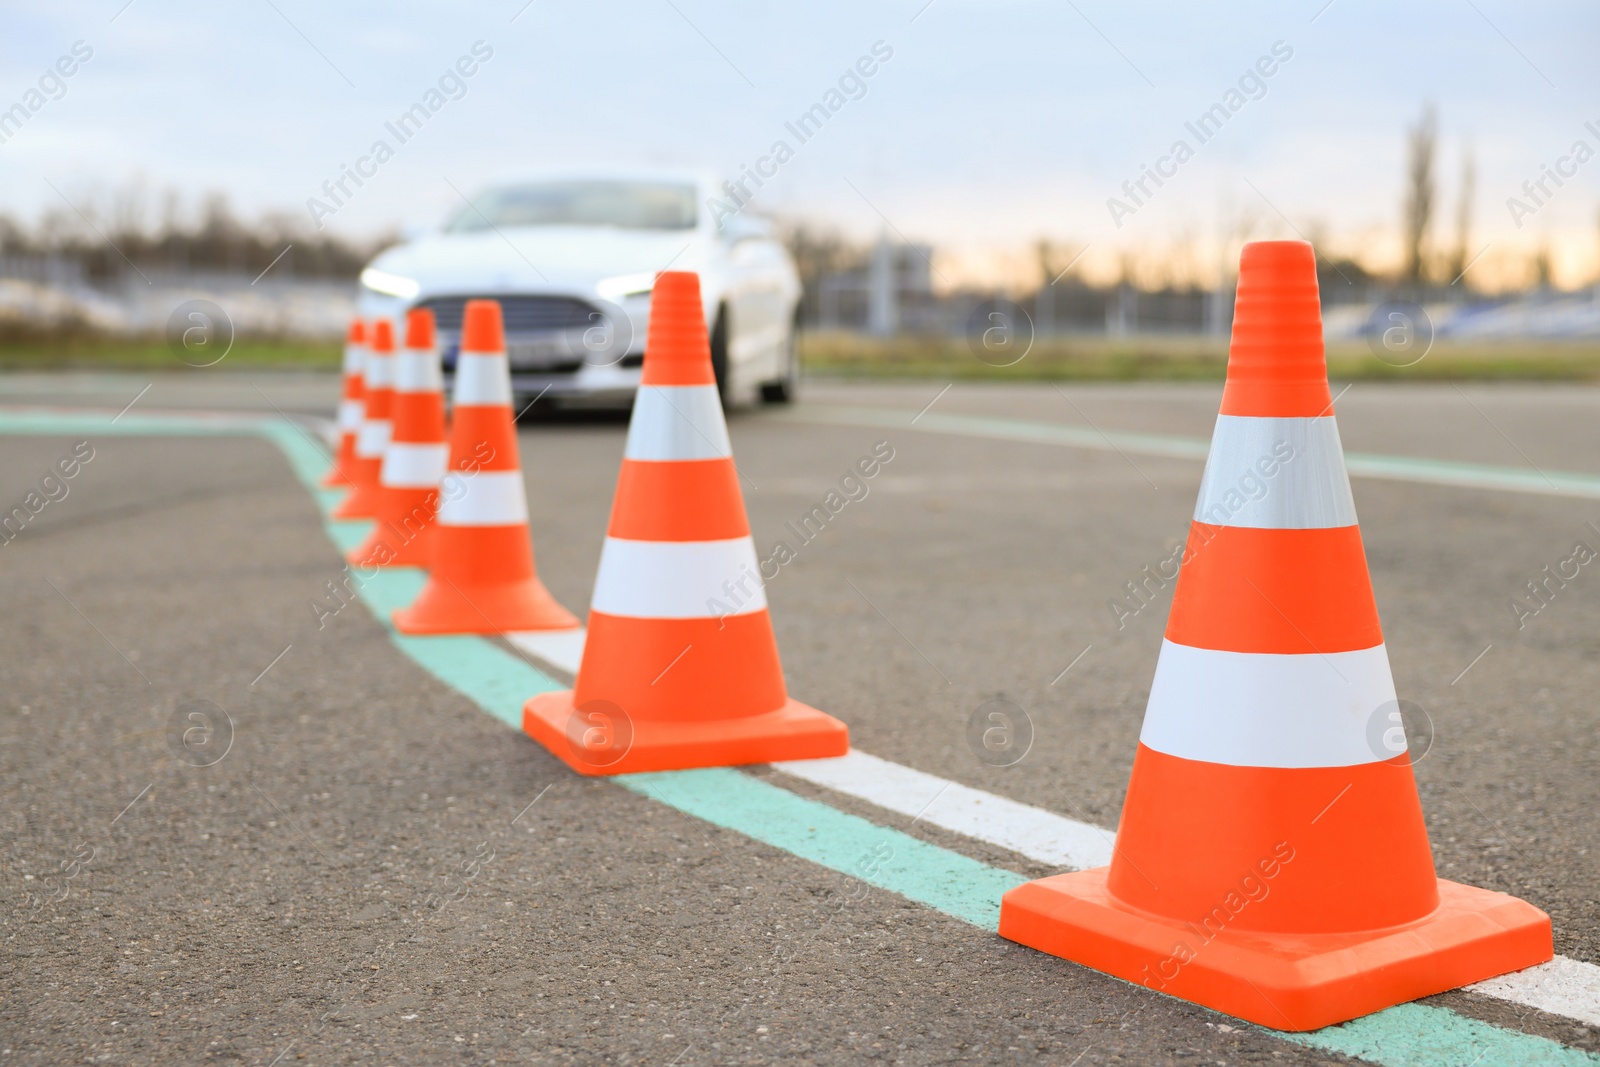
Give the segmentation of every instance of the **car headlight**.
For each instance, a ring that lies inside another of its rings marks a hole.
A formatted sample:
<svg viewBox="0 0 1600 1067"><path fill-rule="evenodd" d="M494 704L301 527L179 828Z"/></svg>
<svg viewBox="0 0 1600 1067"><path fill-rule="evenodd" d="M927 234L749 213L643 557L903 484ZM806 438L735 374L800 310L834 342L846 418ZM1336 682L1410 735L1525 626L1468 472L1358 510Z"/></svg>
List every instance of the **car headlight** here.
<svg viewBox="0 0 1600 1067"><path fill-rule="evenodd" d="M360 282L362 286L377 293L409 300L415 297L420 291L420 283L414 279L368 267L360 273Z"/></svg>
<svg viewBox="0 0 1600 1067"><path fill-rule="evenodd" d="M626 298L647 295L654 288L655 272L643 272L617 276L605 279L597 283L596 291L603 299L614 302Z"/></svg>

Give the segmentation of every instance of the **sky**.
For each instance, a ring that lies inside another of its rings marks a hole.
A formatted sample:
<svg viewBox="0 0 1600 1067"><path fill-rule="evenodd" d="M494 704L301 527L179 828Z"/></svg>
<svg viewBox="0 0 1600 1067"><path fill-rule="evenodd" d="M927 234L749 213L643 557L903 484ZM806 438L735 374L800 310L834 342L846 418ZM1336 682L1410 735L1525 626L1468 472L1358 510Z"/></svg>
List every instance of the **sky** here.
<svg viewBox="0 0 1600 1067"><path fill-rule="evenodd" d="M0 14L0 110L43 101L0 147L0 211L28 220L65 199L81 205L130 180L198 195L221 189L244 214L290 210L353 238L438 221L489 179L545 166L668 164L737 177L784 142L791 151L753 196L753 210L830 226L863 240L882 232L934 244L945 282L1024 281L1036 268L1035 241L1047 239L1093 279L1129 268L1149 279L1214 276L1246 237L1308 237L1323 251L1391 270L1399 260L1405 131L1431 103L1439 114L1437 248L1454 248L1463 154L1472 153L1477 173L1470 244L1474 282L1491 287L1518 279L1539 247L1549 248L1557 283L1571 287L1600 277L1600 158L1576 161L1576 141L1600 155L1600 6L1571 0L1533 6L1505 0L1412 3L1336 0L1191 5L1090 0L824 0L803 4L662 0L328 3L324 0L8 0ZM323 188L382 138L394 151L335 211ZM386 129L444 78L447 90L421 130L403 144ZM837 108L804 142L788 127L816 103ZM1218 103L1227 117L1204 141L1188 126ZM58 83L47 73L76 47L93 53ZM1558 165L1571 174L1558 186L1544 174ZM1159 187L1144 168L1166 171Z"/></svg>

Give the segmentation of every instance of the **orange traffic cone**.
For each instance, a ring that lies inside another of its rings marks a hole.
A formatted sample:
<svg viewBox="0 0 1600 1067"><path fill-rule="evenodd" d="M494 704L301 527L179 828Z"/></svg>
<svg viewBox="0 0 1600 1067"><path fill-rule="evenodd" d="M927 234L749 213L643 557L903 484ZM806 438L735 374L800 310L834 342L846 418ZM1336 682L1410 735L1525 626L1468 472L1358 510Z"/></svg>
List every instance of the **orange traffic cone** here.
<svg viewBox="0 0 1600 1067"><path fill-rule="evenodd" d="M363 364L364 391L362 424L356 436L353 461L345 468L353 489L331 514L334 519L368 519L376 516L381 492L379 484L383 455L390 439L393 390L394 339L392 324L381 317L373 322L369 331L369 342Z"/></svg>
<svg viewBox="0 0 1600 1067"><path fill-rule="evenodd" d="M849 737L844 723L788 697L713 372L697 274L664 271L654 286L645 360L590 611L587 638L574 690L541 694L525 704L524 730L581 774L611 774L845 755Z"/></svg>
<svg viewBox="0 0 1600 1067"><path fill-rule="evenodd" d="M426 309L412 309L407 316L404 346L395 358L391 440L383 455L375 513L377 525L366 541L347 555L347 561L356 566L429 566L435 533L436 508L448 457L440 359L435 343L434 313Z"/></svg>
<svg viewBox="0 0 1600 1067"><path fill-rule="evenodd" d="M1248 243L1242 253L1226 386L1138 746L1111 866L1033 881L1004 894L1000 935L1169 994L1279 1030L1313 1029L1552 959L1549 916L1517 898L1436 878L1326 381L1314 253L1304 241Z"/></svg>
<svg viewBox="0 0 1600 1067"><path fill-rule="evenodd" d="M343 358L343 393L338 409L337 425L340 435L335 457L321 484L329 489L352 485L348 471L353 467L355 442L363 417L363 366L365 351L366 331L362 321L357 317L350 323Z"/></svg>
<svg viewBox="0 0 1600 1067"><path fill-rule="evenodd" d="M448 469L441 486L429 582L412 605L394 614L395 627L406 634L476 633L575 629L579 621L549 594L537 577L517 445L510 378L500 305L493 300L471 300L466 304L455 378Z"/></svg>

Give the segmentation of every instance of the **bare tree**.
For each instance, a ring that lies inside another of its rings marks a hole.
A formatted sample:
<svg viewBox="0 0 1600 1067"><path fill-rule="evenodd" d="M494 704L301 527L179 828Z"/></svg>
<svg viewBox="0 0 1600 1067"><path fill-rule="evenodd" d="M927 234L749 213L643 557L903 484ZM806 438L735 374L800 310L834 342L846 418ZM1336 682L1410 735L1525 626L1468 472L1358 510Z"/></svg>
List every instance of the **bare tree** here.
<svg viewBox="0 0 1600 1067"><path fill-rule="evenodd" d="M1471 226L1475 191L1475 162L1471 147L1467 146L1463 151L1460 191L1456 222L1456 246L1449 268L1452 285L1457 280L1461 280L1463 289L1471 287L1462 277L1470 261Z"/></svg>
<svg viewBox="0 0 1600 1067"><path fill-rule="evenodd" d="M1047 238L1040 237L1035 244L1035 252L1041 279L1039 284L1041 288L1049 286L1056 276L1056 259L1052 242Z"/></svg>
<svg viewBox="0 0 1600 1067"><path fill-rule="evenodd" d="M821 287L824 280L832 274L863 268L870 252L832 230L818 227L796 220L789 220L780 226L780 236L793 255L802 286L801 315L806 322L817 322L821 314Z"/></svg>
<svg viewBox="0 0 1600 1067"><path fill-rule="evenodd" d="M1541 240L1539 248L1534 257L1532 266L1535 287L1540 291L1548 290L1552 286L1553 276L1553 261L1547 237Z"/></svg>
<svg viewBox="0 0 1600 1067"><path fill-rule="evenodd" d="M1433 211L1435 195L1434 161L1437 138L1437 116L1433 104L1425 106L1419 122L1407 130L1407 188L1404 206L1404 279L1419 285L1425 275L1424 248Z"/></svg>

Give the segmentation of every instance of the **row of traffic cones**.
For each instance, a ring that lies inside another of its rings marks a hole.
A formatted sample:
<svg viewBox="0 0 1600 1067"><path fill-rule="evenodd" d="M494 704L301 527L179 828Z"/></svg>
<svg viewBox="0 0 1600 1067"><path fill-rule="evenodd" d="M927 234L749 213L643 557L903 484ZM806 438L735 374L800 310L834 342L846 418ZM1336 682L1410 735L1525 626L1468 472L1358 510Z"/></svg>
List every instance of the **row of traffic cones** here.
<svg viewBox="0 0 1600 1067"><path fill-rule="evenodd" d="M1026 883L1002 898L1001 935L1148 987L1278 1029L1309 1030L1551 959L1550 918L1522 900L1437 878L1409 757L1392 729L1374 746L1370 721L1396 700L1328 389L1313 250L1305 242L1253 242L1243 252L1225 392L1110 865ZM589 631L574 690L533 697L524 708L524 730L582 774L608 774L845 755L847 727L787 695L711 363L696 275L666 271L655 284L644 368L589 614ZM354 485L339 513L377 518L378 527L352 561L430 566L430 581L417 602L394 617L402 633L446 633L575 628L577 620L545 592L534 571L497 304L468 304L447 457L431 319L413 311L398 366L388 323L351 331L352 349L367 352L361 381L348 368L335 477ZM1269 494L1252 503L1228 496L1244 473L1273 479ZM730 586L752 592L731 615L713 613Z"/></svg>

